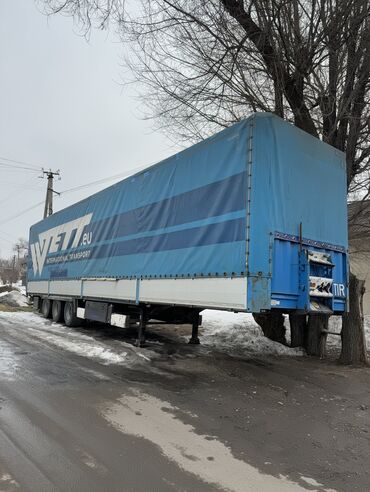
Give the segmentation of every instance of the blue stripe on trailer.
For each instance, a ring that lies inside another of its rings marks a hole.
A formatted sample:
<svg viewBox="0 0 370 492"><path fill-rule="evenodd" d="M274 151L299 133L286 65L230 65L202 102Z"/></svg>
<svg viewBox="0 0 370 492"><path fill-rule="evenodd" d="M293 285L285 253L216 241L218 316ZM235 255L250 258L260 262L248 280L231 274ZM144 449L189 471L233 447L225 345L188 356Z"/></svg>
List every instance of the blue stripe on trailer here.
<svg viewBox="0 0 370 492"><path fill-rule="evenodd" d="M88 248L79 248L78 250L63 252L63 265L67 266L70 262L83 260L83 255L88 253L88 260L95 259L131 256L139 254L144 254L190 248L195 248L208 245L216 245L224 243L234 243L243 240L245 228L245 217L191 228L183 230L132 239L99 245ZM46 261L45 266L50 266L57 265L61 255L55 254L49 256ZM173 275L192 274L197 272L175 268ZM62 277L67 276L68 272L58 267L51 275L55 277L60 272ZM155 268L156 275L162 275L162 268ZM137 270L134 275L142 275ZM233 261L233 255L229 258ZM227 268L227 272L232 273Z"/></svg>
<svg viewBox="0 0 370 492"><path fill-rule="evenodd" d="M180 224L184 224L245 209L246 203L246 173L242 172L222 180L188 192L117 215L92 223L84 229L86 233L92 232L95 242L116 238L169 227ZM208 207L202 206L206 200Z"/></svg>

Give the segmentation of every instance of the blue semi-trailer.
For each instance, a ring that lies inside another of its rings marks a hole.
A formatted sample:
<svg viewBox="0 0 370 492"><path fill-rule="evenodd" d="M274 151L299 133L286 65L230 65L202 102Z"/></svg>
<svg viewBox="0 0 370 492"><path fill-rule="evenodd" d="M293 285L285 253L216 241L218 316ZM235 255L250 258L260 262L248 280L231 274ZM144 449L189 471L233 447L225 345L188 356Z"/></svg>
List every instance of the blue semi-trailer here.
<svg viewBox="0 0 370 492"><path fill-rule="evenodd" d="M189 323L193 325L192 341L196 343L201 311L206 308L259 313L263 312L340 314L346 311L348 286L347 261L347 222L345 154L271 114L258 113L175 155L46 218L31 227L27 290L45 316L74 326L81 317L127 327L128 320L139 322L139 343L143 338L147 322Z"/></svg>

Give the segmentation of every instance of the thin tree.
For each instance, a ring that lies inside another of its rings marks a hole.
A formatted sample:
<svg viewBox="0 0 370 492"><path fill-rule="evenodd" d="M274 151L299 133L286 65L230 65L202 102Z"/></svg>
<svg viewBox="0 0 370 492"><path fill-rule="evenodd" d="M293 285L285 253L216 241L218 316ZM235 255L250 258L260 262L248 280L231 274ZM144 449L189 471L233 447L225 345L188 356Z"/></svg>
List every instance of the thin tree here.
<svg viewBox="0 0 370 492"><path fill-rule="evenodd" d="M24 256L25 253L28 249L28 241L24 238L19 238L17 242L13 245L13 250L17 255L17 262L19 263L20 258Z"/></svg>
<svg viewBox="0 0 370 492"><path fill-rule="evenodd" d="M369 110L370 74L370 6L367 0L143 0L139 10L137 4L118 0L39 0L49 13L61 12L76 17L87 33L94 24L104 29L112 19L115 23L123 41L130 44L129 56L126 60L136 83L141 85L143 101L158 127L177 140L196 141L219 129L238 121L253 111L271 111L346 153L347 165L347 187L349 196L364 197L369 195L370 143L370 114ZM361 288L352 274L350 290L358 296L351 304L351 313L343 318L343 341L351 342L351 350L342 352L342 361L348 363L366 361L366 349L363 345L363 327L361 312ZM309 334L316 334L316 343L307 343L313 353L323 353L322 337L323 319L309 320ZM300 333L307 328L302 320L292 320ZM303 337L295 335L296 341Z"/></svg>

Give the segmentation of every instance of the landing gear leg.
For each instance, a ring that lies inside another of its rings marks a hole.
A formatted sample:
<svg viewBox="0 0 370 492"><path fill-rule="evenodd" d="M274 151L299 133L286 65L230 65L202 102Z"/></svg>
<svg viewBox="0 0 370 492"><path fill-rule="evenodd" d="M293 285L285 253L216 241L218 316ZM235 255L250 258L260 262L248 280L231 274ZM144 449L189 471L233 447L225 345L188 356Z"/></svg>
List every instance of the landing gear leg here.
<svg viewBox="0 0 370 492"><path fill-rule="evenodd" d="M198 335L198 331L200 322L200 318L199 314L197 314L194 319L192 325L192 334L190 339L188 343L191 344L197 345L201 343L200 342Z"/></svg>
<svg viewBox="0 0 370 492"><path fill-rule="evenodd" d="M139 324L138 333L138 337L136 341L136 346L141 347L145 346L145 332L147 319L146 318L145 308L142 308L140 314Z"/></svg>

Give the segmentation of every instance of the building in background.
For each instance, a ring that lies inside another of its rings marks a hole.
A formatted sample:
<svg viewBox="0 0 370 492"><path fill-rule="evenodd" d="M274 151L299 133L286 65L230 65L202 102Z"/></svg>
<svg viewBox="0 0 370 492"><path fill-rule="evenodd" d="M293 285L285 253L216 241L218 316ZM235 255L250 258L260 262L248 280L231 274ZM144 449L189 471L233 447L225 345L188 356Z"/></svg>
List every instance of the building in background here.
<svg viewBox="0 0 370 492"><path fill-rule="evenodd" d="M365 285L366 291L364 297L364 314L370 315L370 200L354 202L349 205L349 240L350 262L351 268L353 272L359 278L365 280Z"/></svg>

